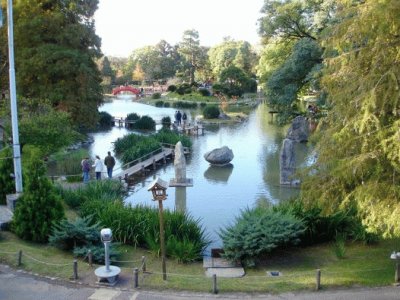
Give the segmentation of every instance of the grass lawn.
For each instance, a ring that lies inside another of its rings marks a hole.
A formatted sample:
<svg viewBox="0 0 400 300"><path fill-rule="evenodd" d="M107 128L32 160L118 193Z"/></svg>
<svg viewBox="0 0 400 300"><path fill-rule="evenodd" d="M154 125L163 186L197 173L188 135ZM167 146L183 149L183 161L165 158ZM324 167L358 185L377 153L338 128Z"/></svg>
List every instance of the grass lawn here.
<svg viewBox="0 0 400 300"><path fill-rule="evenodd" d="M279 293L288 291L314 289L315 285L316 269L321 269L321 284L323 289L336 287L361 286L376 286L389 285L394 282L394 276L395 264L389 257L392 251L400 249L400 239L394 240L385 240L376 245L365 245L354 243L346 245L345 257L341 259L337 258L331 244L327 244L305 248L297 248L279 252L268 256L263 264L253 269L247 269L244 278L217 278L219 293L230 292L268 292ZM161 266L161 260L145 250L121 245L122 256L119 262L112 262L113 265L118 265L122 270L119 285L123 287L132 287L132 271L134 267L141 267L142 256L146 257L146 272L140 272L139 283L140 288L183 290L205 292L210 292L212 287L212 279L205 277L202 262L198 262L190 264L181 264L169 259L167 261L167 281L162 281ZM69 253L64 252L49 246L22 241L9 232L0 232L0 262L17 268L17 254L19 250L23 251L21 268L31 272L67 280L72 277L73 256ZM86 261L78 260L78 267L79 281L90 284L97 282L93 272L97 266L89 266ZM267 271L281 271L281 276L273 277L267 276Z"/></svg>

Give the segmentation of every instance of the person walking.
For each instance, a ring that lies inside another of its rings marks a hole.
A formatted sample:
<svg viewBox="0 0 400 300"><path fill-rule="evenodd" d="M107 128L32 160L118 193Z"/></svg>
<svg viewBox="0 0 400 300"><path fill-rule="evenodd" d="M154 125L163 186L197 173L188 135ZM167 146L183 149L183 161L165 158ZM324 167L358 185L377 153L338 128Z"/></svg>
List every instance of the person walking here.
<svg viewBox="0 0 400 300"><path fill-rule="evenodd" d="M101 180L101 173L103 168L103 164L99 156L97 155L96 154L96 158L94 163L92 167L96 168L95 169L96 176L96 180Z"/></svg>
<svg viewBox="0 0 400 300"><path fill-rule="evenodd" d="M111 156L111 152L109 150L108 152L108 156L105 157L104 163L107 169L108 178L112 178L113 167L115 166L115 160L113 156Z"/></svg>
<svg viewBox="0 0 400 300"><path fill-rule="evenodd" d="M81 164L83 175L83 181L84 183L88 183L90 178L89 171L90 173L90 164L89 159L90 158L86 157L82 160Z"/></svg>
<svg viewBox="0 0 400 300"><path fill-rule="evenodd" d="M181 125L181 121L182 115L180 111L178 109L177 113L176 118L177 116L177 120L178 126Z"/></svg>
<svg viewBox="0 0 400 300"><path fill-rule="evenodd" d="M183 127L187 126L186 125L187 120L187 116L185 112L183 112L182 117L183 123Z"/></svg>

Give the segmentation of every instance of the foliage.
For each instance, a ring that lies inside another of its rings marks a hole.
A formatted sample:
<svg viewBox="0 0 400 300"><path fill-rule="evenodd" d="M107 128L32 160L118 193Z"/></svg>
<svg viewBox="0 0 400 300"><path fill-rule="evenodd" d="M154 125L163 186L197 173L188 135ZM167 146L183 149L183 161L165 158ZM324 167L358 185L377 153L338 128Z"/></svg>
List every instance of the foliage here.
<svg viewBox="0 0 400 300"><path fill-rule="evenodd" d="M254 72L254 68L257 58L257 56L254 50L248 42L244 41L236 41L229 38L226 38L222 43L218 45L211 48L208 52L210 64L213 74L219 81L221 73L230 66L233 66L244 71L245 74L250 77Z"/></svg>
<svg viewBox="0 0 400 300"><path fill-rule="evenodd" d="M142 116L141 118L134 123L130 125L131 130L132 129L145 130L155 130L156 126L156 124L154 120L149 116Z"/></svg>
<svg viewBox="0 0 400 300"><path fill-rule="evenodd" d="M73 250L74 257L80 257L83 259L87 259L87 255L89 251L90 250L92 254L92 259L94 263L103 264L104 264L105 260L105 254L104 245L102 244L92 244L90 245L84 245L80 247L75 247ZM117 245L115 243L111 243L109 246L109 256L110 260L114 260L119 258L121 254L116 248Z"/></svg>
<svg viewBox="0 0 400 300"><path fill-rule="evenodd" d="M61 220L64 216L64 210L62 204L49 180L46 175L46 169L44 164L40 157L40 152L34 149L29 153L25 153L28 157L28 162L24 168L25 190L23 194L18 201L14 214L12 225L12 229L20 238L37 242L46 242L51 231L52 224Z"/></svg>
<svg viewBox="0 0 400 300"><path fill-rule="evenodd" d="M57 187L57 192L59 195L70 208L78 208L82 205L88 200L111 201L121 201L127 194L126 189L122 183L118 181L108 180L104 180L100 181L92 181L85 185L75 190L65 189L60 186Z"/></svg>
<svg viewBox="0 0 400 300"><path fill-rule="evenodd" d="M340 259L344 258L346 254L346 244L345 246L346 240L346 236L342 234L338 234L334 242L333 247L336 257Z"/></svg>
<svg viewBox="0 0 400 300"><path fill-rule="evenodd" d="M91 200L85 202L81 208L81 214L84 216L92 215L94 219L102 224L102 225L112 229L114 240L126 244L131 244L137 246L143 246L152 249L159 246L159 222L158 209L142 206L125 206L122 201ZM200 220L195 220L187 214L183 214L175 211L164 210L165 234L166 240L175 239L178 245L170 245L171 254L167 252L168 255L173 255L182 261L192 261L200 258L202 252L209 243L204 231L199 224ZM179 248L180 250L171 251L173 247Z"/></svg>
<svg viewBox="0 0 400 300"><path fill-rule="evenodd" d="M31 110L30 113L22 118L19 123L19 130L20 142L22 146L27 145L31 145L40 149L44 155L47 155L57 151L63 147L70 145L81 136L73 129L70 117L67 113L55 111L53 109L46 107L40 107L41 112L37 111L35 112ZM27 107L32 108L29 105Z"/></svg>
<svg viewBox="0 0 400 300"><path fill-rule="evenodd" d="M182 40L179 44L178 51L185 60L185 64L184 69L188 74L190 84L195 83L195 71L201 67L202 63L202 50L200 46L199 35L198 31L194 30L185 30L183 34Z"/></svg>
<svg viewBox="0 0 400 300"><path fill-rule="evenodd" d="M173 102L173 108L190 109L197 108L197 103L195 102L181 101L180 101Z"/></svg>
<svg viewBox="0 0 400 300"><path fill-rule="evenodd" d="M6 194L10 194L15 192L15 183L13 177L10 175L14 174L13 157L13 153L11 147L7 147L0 150L0 205L6 204Z"/></svg>
<svg viewBox="0 0 400 300"><path fill-rule="evenodd" d="M250 77L246 75L244 71L241 69L232 65L230 65L221 72L219 80L223 90L223 92L229 96L242 96L244 92L248 92L253 91L249 88L251 87L250 81Z"/></svg>
<svg viewBox="0 0 400 300"><path fill-rule="evenodd" d="M140 117L138 114L134 113L129 113L126 118L127 121L137 121L141 118Z"/></svg>
<svg viewBox="0 0 400 300"><path fill-rule="evenodd" d="M218 118L220 114L220 110L219 110L218 106L214 105L208 105L204 107L203 112L203 117L206 119L213 119Z"/></svg>
<svg viewBox="0 0 400 300"><path fill-rule="evenodd" d="M400 69L398 53L400 41L394 32L399 32L400 2L391 0L378 1L354 2L350 4L346 1L338 1L337 23L329 29L324 44L326 48L325 52L326 68L321 82L328 94L328 102L333 108L321 125L321 133L318 140L318 159L305 178L302 187L302 198L308 203L319 203L326 212L331 212L353 205L357 206L357 211L368 231L385 236L400 236L400 200L399 132L398 108L400 97L398 90Z"/></svg>
<svg viewBox="0 0 400 300"><path fill-rule="evenodd" d="M80 247L85 245L100 244L101 242L100 235L101 225L98 223L93 223L90 217L83 218L78 218L73 221L69 221L65 219L60 222L60 223L53 226L52 232L49 238L49 244L55 247L65 250L72 250L77 247Z"/></svg>
<svg viewBox="0 0 400 300"><path fill-rule="evenodd" d="M201 88L198 90L201 95L206 97L211 96L210 90L203 88Z"/></svg>
<svg viewBox="0 0 400 300"><path fill-rule="evenodd" d="M276 248L288 245L294 245L300 243L300 237L304 230L304 226L302 222L291 215L279 212L266 208L257 208L252 210L248 209L241 212L241 216L237 217L234 224L221 230L219 234L223 242L224 256L228 259L234 261L240 261L246 265L251 266L255 265L255 260L261 255L270 252Z"/></svg>
<svg viewBox="0 0 400 300"><path fill-rule="evenodd" d="M311 71L315 65L321 63L321 58L322 52L318 44L311 39L303 38L297 42L294 46L292 54L288 58L278 69L271 74L266 84L268 101L271 105L280 111L287 114L292 111L291 107L293 102L297 101L297 96L300 90L307 84L306 80L307 76ZM283 114L280 114L279 117L288 117Z"/></svg>
<svg viewBox="0 0 400 300"><path fill-rule="evenodd" d="M79 149L79 150L68 152L60 154L60 153L51 156L50 159L55 161L55 175L66 175L68 180L70 180L70 177L78 176L81 181L82 171L81 162L83 158L88 156L88 149ZM47 164L51 164L54 162L52 161Z"/></svg>
<svg viewBox="0 0 400 300"><path fill-rule="evenodd" d="M151 97L153 99L160 99L161 97L161 93L160 93L156 92L158 93L153 93Z"/></svg>
<svg viewBox="0 0 400 300"><path fill-rule="evenodd" d="M69 1L67 6L61 1L17 1L14 5L14 32L15 42L18 46L15 59L17 72L18 94L24 97L37 101L48 99L53 107L69 113L74 123L82 126L93 127L97 121L97 108L102 102L101 76L95 62L100 56L100 39L95 33L93 17L98 5L98 0L86 2L75 0ZM5 35L0 35L0 45L6 45ZM1 31L8 30L4 26ZM7 49L2 47L1 51L3 52ZM6 57L4 52L0 57ZM8 68L2 68L3 73Z"/></svg>
<svg viewBox="0 0 400 300"><path fill-rule="evenodd" d="M163 117L161 121L163 128L170 128L171 124L172 124L171 119L169 116L165 116L167 117Z"/></svg>
<svg viewBox="0 0 400 300"><path fill-rule="evenodd" d="M175 92L177 89L176 85L169 85L167 89L168 92Z"/></svg>
<svg viewBox="0 0 400 300"><path fill-rule="evenodd" d="M155 102L155 106L158 107L163 107L164 105L164 101L160 100L159 100Z"/></svg>
<svg viewBox="0 0 400 300"><path fill-rule="evenodd" d="M161 148L160 144L155 138L150 136L150 137L138 140L135 144L126 149L123 153L121 157L122 163L126 164L142 157L156 150Z"/></svg>
<svg viewBox="0 0 400 300"><path fill-rule="evenodd" d="M100 127L108 127L112 126L112 123L113 119L112 115L107 112L100 112L99 115L99 123Z"/></svg>
<svg viewBox="0 0 400 300"><path fill-rule="evenodd" d="M176 93L178 93L180 95L188 94L192 93L193 89L192 91L192 86L186 83L185 83L178 85L176 89Z"/></svg>

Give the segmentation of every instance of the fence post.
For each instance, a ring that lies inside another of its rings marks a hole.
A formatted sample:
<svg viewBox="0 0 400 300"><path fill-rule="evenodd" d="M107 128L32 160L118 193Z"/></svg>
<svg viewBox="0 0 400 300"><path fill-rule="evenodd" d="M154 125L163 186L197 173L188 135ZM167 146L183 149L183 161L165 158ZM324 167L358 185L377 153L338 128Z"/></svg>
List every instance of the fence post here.
<svg viewBox="0 0 400 300"><path fill-rule="evenodd" d="M22 250L19 250L17 254L17 266L21 266L22 262Z"/></svg>
<svg viewBox="0 0 400 300"><path fill-rule="evenodd" d="M78 263L77 259L74 259L73 264L73 279L76 280L78 279Z"/></svg>
<svg viewBox="0 0 400 300"><path fill-rule="evenodd" d="M93 255L91 250L89 248L88 253L88 262L90 266L91 268L93 264Z"/></svg>
<svg viewBox="0 0 400 300"><path fill-rule="evenodd" d="M139 284L138 276L139 272L138 268L134 268L133 276L134 282L134 288L138 288Z"/></svg>
<svg viewBox="0 0 400 300"><path fill-rule="evenodd" d="M146 260L145 256L142 256L142 271L145 272L146 272Z"/></svg>
<svg viewBox="0 0 400 300"><path fill-rule="evenodd" d="M156 170L156 161L154 157L153 160L153 170Z"/></svg>
<svg viewBox="0 0 400 300"><path fill-rule="evenodd" d="M217 275L215 274L213 274L212 279L213 284L212 285L212 290L213 294L217 294L218 293L217 282Z"/></svg>
<svg viewBox="0 0 400 300"><path fill-rule="evenodd" d="M316 274L316 289L317 291L320 290L321 286L321 270L319 269L317 269Z"/></svg>

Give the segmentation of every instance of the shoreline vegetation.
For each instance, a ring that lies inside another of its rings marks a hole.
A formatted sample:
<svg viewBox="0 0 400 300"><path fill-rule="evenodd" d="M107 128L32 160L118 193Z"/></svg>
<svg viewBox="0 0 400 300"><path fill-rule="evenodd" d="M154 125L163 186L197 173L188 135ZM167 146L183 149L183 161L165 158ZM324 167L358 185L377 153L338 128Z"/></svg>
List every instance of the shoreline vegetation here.
<svg viewBox="0 0 400 300"><path fill-rule="evenodd" d="M385 286L393 284L395 265L389 257L390 253L400 245L400 239L384 240L375 245L365 245L361 243L346 243L346 256L342 258L337 258L334 252L332 243L328 243L304 248L294 248L277 251L264 258L264 262L256 268L247 269L244 278L218 278L218 288L220 293L238 292L253 293L281 293L290 291L313 290L315 286L315 276L317 268L321 270L321 280L322 290L340 287L368 286ZM132 267L140 267L143 255L146 260L146 272L140 272L141 281L140 287L144 289L166 289L182 291L209 292L211 288L211 279L205 276L202 262L196 262L188 264L179 263L174 259L167 259L167 281L162 281L161 266L161 259L145 250L137 247L123 245L118 247L122 254L118 262L111 261L113 265L118 265L122 270L120 277L124 278L116 285L122 288L131 286L133 281L132 276ZM70 281L72 273L73 259L73 254L50 246L21 240L9 232L1 232L0 247L0 262L8 265L14 269L19 269L65 281ZM97 282L93 272L99 265L90 266L86 260L78 259L79 277L77 282L88 285ZM23 254L21 267L17 265L17 254L21 249ZM281 276L274 277L268 276L268 271L279 271Z"/></svg>

